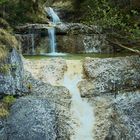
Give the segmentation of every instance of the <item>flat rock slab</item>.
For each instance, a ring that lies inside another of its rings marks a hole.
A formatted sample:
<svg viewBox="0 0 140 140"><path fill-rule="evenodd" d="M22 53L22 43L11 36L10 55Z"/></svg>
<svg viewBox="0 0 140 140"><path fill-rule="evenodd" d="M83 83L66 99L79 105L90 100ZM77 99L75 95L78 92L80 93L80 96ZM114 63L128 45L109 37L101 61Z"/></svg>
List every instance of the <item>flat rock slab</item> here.
<svg viewBox="0 0 140 140"><path fill-rule="evenodd" d="M140 57L138 56L128 56L126 57L106 58L103 59L99 58L86 58L83 65L85 76L85 80L80 83L79 86L82 96L91 95L98 95L110 92L114 92L123 90L130 91L136 89L140 87ZM84 86L88 84L90 86Z"/></svg>

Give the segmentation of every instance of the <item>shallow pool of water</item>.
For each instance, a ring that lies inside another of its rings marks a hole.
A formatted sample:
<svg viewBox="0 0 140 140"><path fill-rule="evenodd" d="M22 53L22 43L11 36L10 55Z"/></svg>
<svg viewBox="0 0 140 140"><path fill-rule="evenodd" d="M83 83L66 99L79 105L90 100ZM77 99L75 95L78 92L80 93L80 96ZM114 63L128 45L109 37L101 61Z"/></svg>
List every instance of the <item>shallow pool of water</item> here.
<svg viewBox="0 0 140 140"><path fill-rule="evenodd" d="M41 55L24 55L25 58L30 59L36 59L34 60L38 59L36 60L41 59L55 58L56 57L56 58L59 57L60 59L60 57L65 59L72 60L81 60L85 58L85 57L100 58L107 58L116 57L127 56L136 55L133 53L117 53L113 54L68 54L63 56L55 56Z"/></svg>

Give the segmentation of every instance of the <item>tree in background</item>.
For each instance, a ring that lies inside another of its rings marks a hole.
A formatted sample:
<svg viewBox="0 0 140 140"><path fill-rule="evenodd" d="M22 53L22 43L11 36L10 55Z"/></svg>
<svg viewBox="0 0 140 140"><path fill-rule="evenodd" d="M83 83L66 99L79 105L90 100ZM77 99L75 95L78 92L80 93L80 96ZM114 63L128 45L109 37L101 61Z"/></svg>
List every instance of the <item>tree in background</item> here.
<svg viewBox="0 0 140 140"><path fill-rule="evenodd" d="M5 19L9 22L13 24L14 25L19 23L34 22L39 22L45 18L43 7L43 5L45 2L45 0L0 0L0 17L4 18Z"/></svg>

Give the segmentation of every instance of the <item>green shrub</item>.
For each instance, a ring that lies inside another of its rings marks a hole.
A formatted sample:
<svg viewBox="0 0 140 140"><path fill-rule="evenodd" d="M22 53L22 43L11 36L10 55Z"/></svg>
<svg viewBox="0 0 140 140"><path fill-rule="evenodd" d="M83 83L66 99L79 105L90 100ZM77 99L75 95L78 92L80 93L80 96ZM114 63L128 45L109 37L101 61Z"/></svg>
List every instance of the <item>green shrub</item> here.
<svg viewBox="0 0 140 140"><path fill-rule="evenodd" d="M8 55L8 51L5 46L6 45L0 45L0 62L5 60L5 59Z"/></svg>
<svg viewBox="0 0 140 140"><path fill-rule="evenodd" d="M21 23L24 24L22 23L33 22L31 23L36 22L42 22L42 20L45 21L44 18L46 18L46 16L44 12L43 6L46 1L44 0L1 0L4 2L0 2L0 8L2 12L1 13L1 16L5 19L11 24L13 25L13 26ZM6 13L4 14L2 14L2 13Z"/></svg>
<svg viewBox="0 0 140 140"><path fill-rule="evenodd" d="M0 73L6 74L9 73L10 69L11 66L8 64L2 64L4 65L0 65Z"/></svg>
<svg viewBox="0 0 140 140"><path fill-rule="evenodd" d="M15 37L11 34L5 30L4 29L0 29L0 44L5 45L8 50L9 48L9 50L13 48L16 48L18 45L18 43Z"/></svg>
<svg viewBox="0 0 140 140"><path fill-rule="evenodd" d="M8 95L4 97L0 103L0 118L4 118L8 116L9 115L9 111L10 107L16 100L16 98L12 97L14 96Z"/></svg>
<svg viewBox="0 0 140 140"><path fill-rule="evenodd" d="M10 95L6 96L5 96L2 101L2 102L8 106L9 108L16 100L16 98L14 96Z"/></svg>
<svg viewBox="0 0 140 140"><path fill-rule="evenodd" d="M0 29L0 61L6 58L9 53L13 48L17 48L19 46L18 43L18 42L14 36L6 30L4 29Z"/></svg>
<svg viewBox="0 0 140 140"><path fill-rule="evenodd" d="M134 9L131 8L133 7L125 8L119 7L118 5L114 5L109 1L111 0L81 0L83 1L79 4L77 5L81 8L76 8L81 10L78 12L82 12L82 15L79 20L81 21L79 22L89 25L96 25L100 26L104 29L109 29L109 31L114 32L118 32L116 33L122 34L128 39L138 39L140 36L140 29L139 25L140 23L138 19L136 18L140 15L139 14L138 10Z"/></svg>
<svg viewBox="0 0 140 140"><path fill-rule="evenodd" d="M6 29L6 30L11 32L12 30L12 29L7 21L2 18L0 18L0 28Z"/></svg>

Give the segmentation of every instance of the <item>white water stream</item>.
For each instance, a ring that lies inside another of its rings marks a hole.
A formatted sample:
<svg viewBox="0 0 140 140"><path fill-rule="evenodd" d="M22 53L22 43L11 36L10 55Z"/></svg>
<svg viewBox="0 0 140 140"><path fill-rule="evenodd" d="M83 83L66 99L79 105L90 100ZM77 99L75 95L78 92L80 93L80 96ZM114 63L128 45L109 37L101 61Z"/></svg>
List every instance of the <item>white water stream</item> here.
<svg viewBox="0 0 140 140"><path fill-rule="evenodd" d="M31 42L32 50L32 54L35 54L35 37L33 32L31 35Z"/></svg>
<svg viewBox="0 0 140 140"><path fill-rule="evenodd" d="M68 88L72 96L72 102L71 111L73 120L78 124L74 126L74 133L75 133L71 138L71 140L94 140L93 135L94 118L93 107L85 100L84 100L81 98L79 90L77 86L78 82L82 80L82 64L81 62L77 60L75 61L67 60L67 71L64 76L64 78L63 85L67 88Z"/></svg>
<svg viewBox="0 0 140 140"><path fill-rule="evenodd" d="M50 22L50 27L48 28L48 32L50 44L50 55L57 55L57 50L56 37L55 33L56 33L55 29L55 25L59 23L60 23L60 19L59 18L52 8L50 7L46 8L45 9L45 10L51 18L52 20L52 22Z"/></svg>

